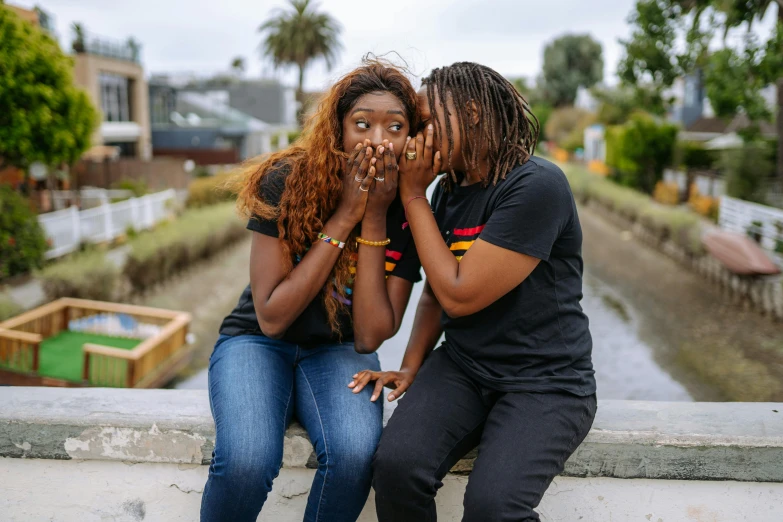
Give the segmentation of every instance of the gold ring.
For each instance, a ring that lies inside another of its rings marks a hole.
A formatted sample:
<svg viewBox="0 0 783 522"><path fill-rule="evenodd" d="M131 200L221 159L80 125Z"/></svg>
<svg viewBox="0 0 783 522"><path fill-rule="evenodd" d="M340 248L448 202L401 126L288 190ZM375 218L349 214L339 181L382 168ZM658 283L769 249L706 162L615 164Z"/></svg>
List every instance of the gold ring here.
<svg viewBox="0 0 783 522"><path fill-rule="evenodd" d="M417 154L414 150L414 152L406 152L406 158L409 160L414 160L417 158Z"/></svg>

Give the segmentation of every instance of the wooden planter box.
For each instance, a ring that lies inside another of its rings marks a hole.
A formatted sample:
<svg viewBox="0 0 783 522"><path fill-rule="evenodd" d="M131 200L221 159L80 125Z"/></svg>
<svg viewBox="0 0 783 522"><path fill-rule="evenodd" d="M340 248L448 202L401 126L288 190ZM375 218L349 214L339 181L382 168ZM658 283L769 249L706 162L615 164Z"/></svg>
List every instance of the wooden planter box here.
<svg viewBox="0 0 783 522"><path fill-rule="evenodd" d="M172 379L189 362L192 352L186 341L191 316L186 313L162 309L69 298L62 298L0 323L0 384L44 386L86 386L140 388L153 388L160 387ZM143 324L159 327L157 333L145 339L132 349L125 349L86 343L82 346L83 368L81 382L48 377L39 374L40 348L43 340L56 336L67 329L71 321L100 314L112 314L128 316Z"/></svg>

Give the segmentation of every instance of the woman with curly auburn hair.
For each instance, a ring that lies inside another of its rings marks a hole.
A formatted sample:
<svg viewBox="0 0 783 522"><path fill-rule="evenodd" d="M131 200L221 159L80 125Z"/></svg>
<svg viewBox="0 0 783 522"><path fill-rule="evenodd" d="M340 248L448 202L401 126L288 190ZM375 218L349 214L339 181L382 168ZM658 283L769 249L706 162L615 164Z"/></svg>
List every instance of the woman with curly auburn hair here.
<svg viewBox="0 0 783 522"><path fill-rule="evenodd" d="M250 264L250 282L233 311L224 320L209 365L209 397L216 428L216 444L202 501L201 521L256 521L282 463L284 432L295 414L314 444L318 467L304 514L305 521L356 521L370 492L371 462L382 428L382 403L368 400L371 393L355 394L345 388L345 379L368 367L380 370L376 349L398 331L414 282L420 281L420 265L397 191L397 157L416 127L417 95L403 71L373 59L345 76L328 91L294 145L247 167L240 179L238 206L249 219L247 227L253 231Z"/></svg>

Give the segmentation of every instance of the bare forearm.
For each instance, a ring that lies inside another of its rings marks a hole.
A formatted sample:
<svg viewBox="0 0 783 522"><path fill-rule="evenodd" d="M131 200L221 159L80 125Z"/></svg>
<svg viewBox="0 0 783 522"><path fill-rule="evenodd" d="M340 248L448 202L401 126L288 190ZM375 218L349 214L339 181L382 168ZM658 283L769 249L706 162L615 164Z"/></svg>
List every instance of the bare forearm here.
<svg viewBox="0 0 783 522"><path fill-rule="evenodd" d="M401 365L401 371L407 371L415 375L418 371L426 358L435 347L442 334L441 319L442 309L437 299L425 288L418 304L411 334Z"/></svg>
<svg viewBox="0 0 783 522"><path fill-rule="evenodd" d="M261 297L262 293L253 291L255 309L262 331L270 337L280 337L301 314L323 288L342 250L321 241L316 241L295 268L274 289L266 300ZM339 240L346 239L354 225L347 220L335 216L325 223L324 233Z"/></svg>
<svg viewBox="0 0 783 522"><path fill-rule="evenodd" d="M464 289L459 277L459 263L444 242L434 217L425 199L412 200L408 207L407 212L408 220L428 282L438 301L447 312L455 305L464 300Z"/></svg>

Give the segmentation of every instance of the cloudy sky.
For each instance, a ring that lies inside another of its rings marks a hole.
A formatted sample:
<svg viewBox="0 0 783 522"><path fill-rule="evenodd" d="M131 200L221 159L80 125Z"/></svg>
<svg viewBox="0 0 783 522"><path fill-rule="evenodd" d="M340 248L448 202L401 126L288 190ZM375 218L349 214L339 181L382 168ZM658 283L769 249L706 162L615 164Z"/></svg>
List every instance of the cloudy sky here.
<svg viewBox="0 0 783 522"><path fill-rule="evenodd" d="M617 39L629 36L628 16L635 2L631 0L400 0L393 2L358 2L354 0L320 0L320 7L339 21L343 28L340 61L331 72L319 65L310 68L306 77L306 89L319 91L334 78L357 64L364 53L371 52L378 54L396 50L418 75L430 68L464 60L481 62L508 76L534 77L540 72L544 45L563 33L589 33L603 44L606 82L615 83L614 74L621 51ZM123 40L131 35L142 43L142 57L147 73L188 72L204 75L227 71L232 57L243 56L248 64L248 76L277 77L293 85L295 77L291 72L276 72L261 60L258 50L260 36L256 29L276 10L286 5L287 0L140 0L113 2L102 0L7 0L27 8L37 3L54 17L61 44L70 48L72 22L81 22L89 32ZM765 25L771 26L771 12Z"/></svg>

